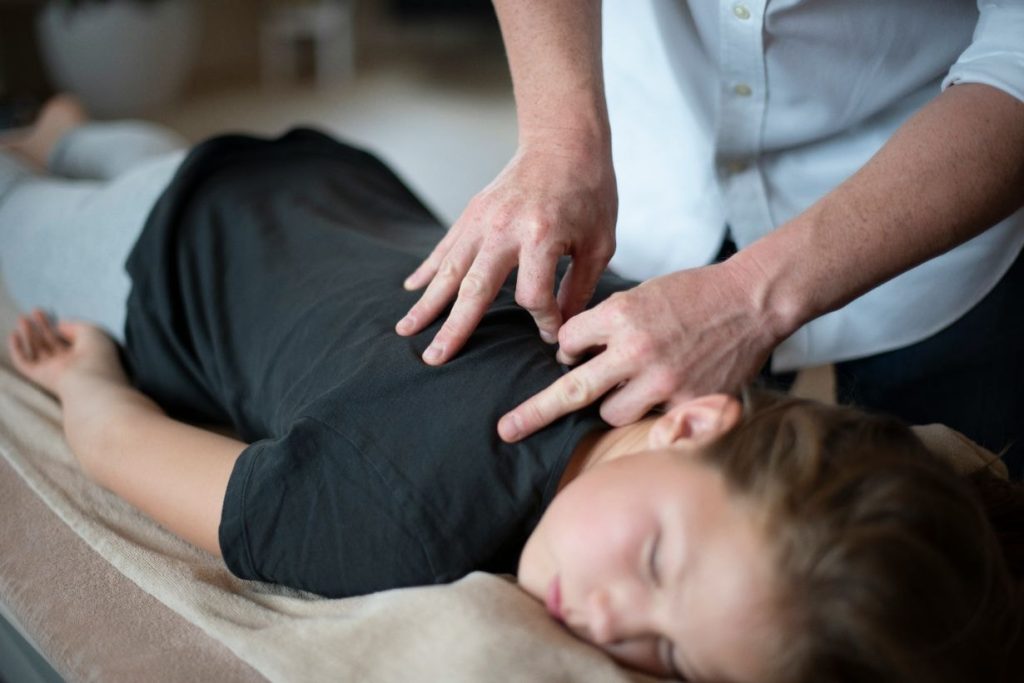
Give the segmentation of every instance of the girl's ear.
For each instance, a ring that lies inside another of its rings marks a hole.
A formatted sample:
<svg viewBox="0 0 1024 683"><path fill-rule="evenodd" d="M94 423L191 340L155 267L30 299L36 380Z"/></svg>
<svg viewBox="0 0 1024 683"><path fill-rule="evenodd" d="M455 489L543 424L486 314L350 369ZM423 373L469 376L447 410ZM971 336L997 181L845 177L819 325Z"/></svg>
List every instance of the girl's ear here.
<svg viewBox="0 0 1024 683"><path fill-rule="evenodd" d="M696 398L676 405L669 409L652 427L648 437L649 448L658 449L684 445L700 445L712 441L733 428L738 422L742 414L742 408L736 397L726 394L714 394Z"/></svg>

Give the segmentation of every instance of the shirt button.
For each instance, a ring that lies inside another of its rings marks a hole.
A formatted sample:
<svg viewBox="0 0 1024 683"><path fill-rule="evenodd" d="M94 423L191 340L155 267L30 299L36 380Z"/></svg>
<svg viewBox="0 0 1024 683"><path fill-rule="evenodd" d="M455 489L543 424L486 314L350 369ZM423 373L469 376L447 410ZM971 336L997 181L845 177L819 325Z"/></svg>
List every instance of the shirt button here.
<svg viewBox="0 0 1024 683"><path fill-rule="evenodd" d="M736 17L741 20L746 20L750 18L750 13L748 9L744 4L738 4L733 7L733 12Z"/></svg>
<svg viewBox="0 0 1024 683"><path fill-rule="evenodd" d="M733 89L735 94L739 96L746 97L752 95L752 90L750 86L744 83L736 84Z"/></svg>

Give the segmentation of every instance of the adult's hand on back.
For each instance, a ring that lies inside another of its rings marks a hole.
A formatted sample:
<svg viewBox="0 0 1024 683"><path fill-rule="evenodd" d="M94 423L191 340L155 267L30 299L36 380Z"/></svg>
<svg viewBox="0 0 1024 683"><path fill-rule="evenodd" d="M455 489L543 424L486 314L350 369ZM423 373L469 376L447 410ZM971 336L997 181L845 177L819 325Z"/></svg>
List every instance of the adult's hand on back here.
<svg viewBox="0 0 1024 683"><path fill-rule="evenodd" d="M499 176L475 197L430 255L405 282L406 289L427 288L417 302L395 328L400 335L414 335L435 320L454 298L455 302L447 319L424 354L425 362L438 366L453 357L471 335L510 272L518 266L515 301L532 314L542 338L553 344L563 322L583 309L593 293L597 281L614 252L617 196L610 152L605 145L574 142L572 133L556 130L524 143ZM555 271L560 256L569 255L572 261L555 294Z"/></svg>
<svg viewBox="0 0 1024 683"><path fill-rule="evenodd" d="M599 412L604 420L617 427L636 421L659 404L667 407L708 393L735 391L756 375L776 345L791 332L791 325L772 318L759 294L759 272L739 265L735 258L723 263L654 278L630 290L619 293L568 321L560 330L558 359L572 366L589 354L590 358L505 415L498 424L499 435L506 441L520 440L561 417L603 398Z"/></svg>

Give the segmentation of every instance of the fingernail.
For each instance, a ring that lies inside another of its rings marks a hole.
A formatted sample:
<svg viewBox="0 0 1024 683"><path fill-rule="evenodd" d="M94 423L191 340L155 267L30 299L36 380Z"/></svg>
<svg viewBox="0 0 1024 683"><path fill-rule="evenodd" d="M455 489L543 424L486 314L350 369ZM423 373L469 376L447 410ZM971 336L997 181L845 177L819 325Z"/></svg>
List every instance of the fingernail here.
<svg viewBox="0 0 1024 683"><path fill-rule="evenodd" d="M502 438L507 441L513 441L517 439L522 431L522 427L521 420L517 414L510 414L502 418L499 423L499 433Z"/></svg>
<svg viewBox="0 0 1024 683"><path fill-rule="evenodd" d="M541 329L540 334L541 339L546 343L551 344L555 344L557 341L557 336L550 333L550 332Z"/></svg>
<svg viewBox="0 0 1024 683"><path fill-rule="evenodd" d="M404 334L410 331L412 327L414 322L412 318L407 316L399 321L396 327L396 331L400 334Z"/></svg>
<svg viewBox="0 0 1024 683"><path fill-rule="evenodd" d="M437 362L441 358L443 349L439 346L433 343L423 354L423 358L426 362L431 363Z"/></svg>
<svg viewBox="0 0 1024 683"><path fill-rule="evenodd" d="M414 285L414 281L411 276L403 282L403 289L410 290L415 289Z"/></svg>

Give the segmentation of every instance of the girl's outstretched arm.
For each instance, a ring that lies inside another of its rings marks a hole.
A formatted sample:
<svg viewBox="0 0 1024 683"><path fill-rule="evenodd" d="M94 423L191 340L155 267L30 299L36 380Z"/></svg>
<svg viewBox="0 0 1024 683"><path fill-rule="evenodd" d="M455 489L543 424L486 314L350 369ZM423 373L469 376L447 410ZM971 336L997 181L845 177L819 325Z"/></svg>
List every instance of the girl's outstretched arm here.
<svg viewBox="0 0 1024 683"><path fill-rule="evenodd" d="M131 386L118 359L116 344L98 328L84 323L62 321L55 325L38 309L28 316L20 316L16 330L7 340L14 367L27 378L56 396L62 404L64 432L70 447L87 475L180 537L220 557L218 530L227 483L235 461L247 444L167 417L154 402Z"/></svg>

